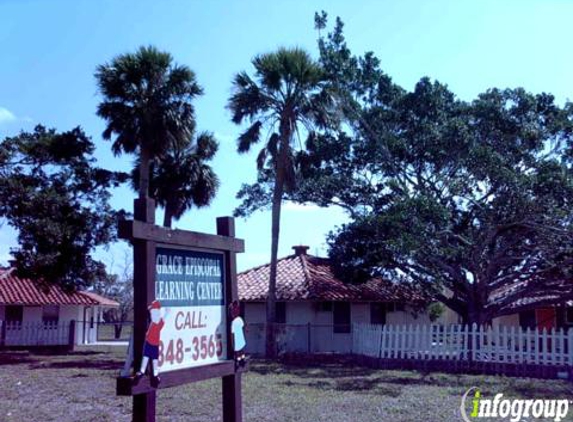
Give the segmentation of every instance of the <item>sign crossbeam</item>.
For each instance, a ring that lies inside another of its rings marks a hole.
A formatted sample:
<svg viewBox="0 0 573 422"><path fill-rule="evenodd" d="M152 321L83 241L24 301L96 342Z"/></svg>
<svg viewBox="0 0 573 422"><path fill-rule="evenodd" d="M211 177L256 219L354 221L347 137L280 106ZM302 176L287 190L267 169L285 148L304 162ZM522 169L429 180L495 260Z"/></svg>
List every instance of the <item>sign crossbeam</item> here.
<svg viewBox="0 0 573 422"><path fill-rule="evenodd" d="M233 237L210 234L162 227L136 220L126 220L120 222L118 232L120 238L128 240L132 240L136 239L152 241L159 243L189 247L205 248L224 251L229 251L239 253L244 252L244 241Z"/></svg>

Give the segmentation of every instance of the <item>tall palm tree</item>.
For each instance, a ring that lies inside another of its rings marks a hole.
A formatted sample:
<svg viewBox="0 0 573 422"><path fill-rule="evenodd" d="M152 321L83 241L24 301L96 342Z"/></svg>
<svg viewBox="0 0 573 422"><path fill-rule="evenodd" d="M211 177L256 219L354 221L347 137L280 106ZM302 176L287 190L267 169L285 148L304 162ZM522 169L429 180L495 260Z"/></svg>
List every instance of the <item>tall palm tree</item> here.
<svg viewBox="0 0 573 422"><path fill-rule="evenodd" d="M194 206L199 208L209 205L216 194L219 184L219 179L207 161L211 161L218 149L218 144L212 133L204 132L195 137L172 144L162 157L158 159L150 166L150 193L165 210L163 226L171 227L173 218L177 220L188 210ZM136 191L139 187L139 160L137 160L136 165L132 173L132 186Z"/></svg>
<svg viewBox="0 0 573 422"><path fill-rule="evenodd" d="M313 60L307 52L298 48L282 48L274 52L257 56L252 61L255 71L253 79L244 70L234 77L231 97L228 103L228 107L232 113L232 121L237 124L248 122L250 126L238 137L238 153L248 152L252 146L260 141L264 130L267 135L264 145L257 158L257 165L260 171L267 165L275 176L272 201L271 257L268 300L267 305L266 355L270 357L276 356L276 342L274 332L274 324L276 320L276 292L277 258L279 240L281 205L285 189L292 190L295 186L295 169L294 154L298 141L301 146L300 133L303 128L310 136L317 127L326 126L328 122L329 97L322 88L324 76L319 64Z"/></svg>
<svg viewBox="0 0 573 422"><path fill-rule="evenodd" d="M98 66L95 75L103 101L98 105L97 114L108 122L103 134L104 139L110 140L115 135L112 147L114 154L139 152L140 171L139 197L143 198L148 196L149 186L149 171L150 161L163 155L170 144L189 138L195 126L194 108L191 102L197 96L202 94L202 88L197 84L194 72L187 67L175 64L170 54L151 46L139 48L135 53L121 54L108 63Z"/></svg>

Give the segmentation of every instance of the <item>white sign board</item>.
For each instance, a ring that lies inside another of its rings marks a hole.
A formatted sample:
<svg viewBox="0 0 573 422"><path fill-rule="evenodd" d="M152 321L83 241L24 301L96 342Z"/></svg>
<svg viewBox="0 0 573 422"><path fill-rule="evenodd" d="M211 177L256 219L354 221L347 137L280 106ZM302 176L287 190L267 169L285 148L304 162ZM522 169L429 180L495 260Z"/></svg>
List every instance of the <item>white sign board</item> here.
<svg viewBox="0 0 573 422"><path fill-rule="evenodd" d="M224 267L223 254L171 248L158 246L156 252L155 298L161 305L164 324L160 332L159 355L158 361L160 373L211 364L227 359L226 317Z"/></svg>

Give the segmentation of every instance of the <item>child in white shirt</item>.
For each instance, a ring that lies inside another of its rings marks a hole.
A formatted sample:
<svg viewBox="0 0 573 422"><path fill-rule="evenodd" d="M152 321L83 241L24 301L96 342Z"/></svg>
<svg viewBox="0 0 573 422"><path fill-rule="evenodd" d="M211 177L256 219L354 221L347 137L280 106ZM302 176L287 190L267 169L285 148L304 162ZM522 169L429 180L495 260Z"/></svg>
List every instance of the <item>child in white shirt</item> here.
<svg viewBox="0 0 573 422"><path fill-rule="evenodd" d="M245 322L240 315L240 307L238 301L233 301L229 306L230 310L230 314L232 319L231 325L231 329L234 352L234 358L239 367L244 367L246 362L246 357L244 350L246 345L246 341L244 331Z"/></svg>

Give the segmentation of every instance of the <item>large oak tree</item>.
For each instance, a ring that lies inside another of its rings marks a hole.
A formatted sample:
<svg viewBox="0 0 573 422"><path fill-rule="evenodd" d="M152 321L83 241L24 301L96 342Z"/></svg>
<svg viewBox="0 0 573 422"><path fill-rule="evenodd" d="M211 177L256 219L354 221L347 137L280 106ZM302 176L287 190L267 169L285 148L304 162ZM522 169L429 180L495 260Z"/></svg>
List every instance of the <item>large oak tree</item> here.
<svg viewBox="0 0 573 422"><path fill-rule="evenodd" d="M320 42L326 67L336 59L344 64L329 74L337 87L350 130L338 137L315 140L302 160L307 164L306 189L300 198L324 204L338 204L348 210L352 220L330 236L330 255L342 277L352 282L360 282L375 274L405 282L417 283L431 297L440 300L470 323L486 323L495 317L560 302L573 297L573 179L568 154L573 138L572 105L559 106L550 94L533 95L522 89L490 89L470 102L460 101L445 85L422 78L411 93L397 86L379 70L369 54L362 58L349 56L339 24L333 36ZM341 75L340 68L354 70Z"/></svg>

